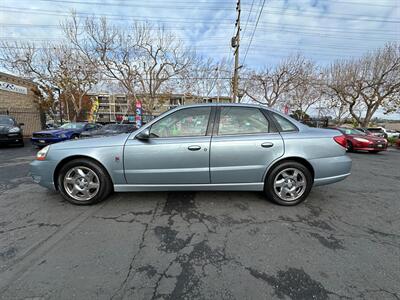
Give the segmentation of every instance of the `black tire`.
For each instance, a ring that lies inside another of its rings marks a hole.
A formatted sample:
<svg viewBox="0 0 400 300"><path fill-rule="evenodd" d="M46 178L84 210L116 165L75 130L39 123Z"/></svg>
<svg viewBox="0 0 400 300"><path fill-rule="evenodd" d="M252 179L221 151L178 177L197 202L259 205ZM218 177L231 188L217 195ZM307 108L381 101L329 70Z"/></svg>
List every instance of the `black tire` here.
<svg viewBox="0 0 400 300"><path fill-rule="evenodd" d="M380 152L379 150L370 150L367 152L374 154L376 154Z"/></svg>
<svg viewBox="0 0 400 300"><path fill-rule="evenodd" d="M295 161L286 161L277 165L269 172L264 185L264 193L268 199L280 205L287 206L293 206L298 204L304 201L307 197L311 190L313 183L313 177L309 169L302 164ZM285 169L295 169L299 171L304 175L305 179L305 186L300 197L294 200L285 200L280 197L274 188L274 183L277 176Z"/></svg>
<svg viewBox="0 0 400 300"><path fill-rule="evenodd" d="M21 140L20 144L19 142L17 146L20 147L24 147L24 145L25 145L23 140Z"/></svg>
<svg viewBox="0 0 400 300"><path fill-rule="evenodd" d="M78 139L80 138L80 135L78 134L72 134L71 136L71 140Z"/></svg>
<svg viewBox="0 0 400 300"><path fill-rule="evenodd" d="M353 144L349 141L347 141L347 151L350 152L354 152Z"/></svg>
<svg viewBox="0 0 400 300"><path fill-rule="evenodd" d="M108 195L112 192L113 188L112 182L108 174L104 168L100 165L92 160L86 159L77 159L70 161L63 165L58 173L57 181L58 185L58 189L63 198L69 202L78 205L91 205L102 201L106 199ZM94 172L97 176L99 187L97 193L94 197L88 200L79 200L75 199L68 194L63 183L65 177L70 170L75 167L84 167Z"/></svg>

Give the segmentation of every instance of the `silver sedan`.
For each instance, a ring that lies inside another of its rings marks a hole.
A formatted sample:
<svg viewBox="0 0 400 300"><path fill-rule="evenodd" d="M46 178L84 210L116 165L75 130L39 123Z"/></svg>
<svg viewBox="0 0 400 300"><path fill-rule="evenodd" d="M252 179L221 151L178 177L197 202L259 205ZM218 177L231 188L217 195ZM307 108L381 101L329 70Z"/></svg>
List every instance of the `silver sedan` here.
<svg viewBox="0 0 400 300"><path fill-rule="evenodd" d="M267 198L280 205L295 205L305 200L313 186L328 184L342 180L350 174L351 160L346 154L346 139L336 130L310 128L276 111L260 106L244 104L207 104L203 105L182 106L167 112L135 132L108 137L63 142L46 147L39 151L35 160L31 164L31 173L34 181L41 185L58 191L68 201L75 204L92 204L103 200L112 192L197 190L196 191L224 190L247 191L263 191Z"/></svg>

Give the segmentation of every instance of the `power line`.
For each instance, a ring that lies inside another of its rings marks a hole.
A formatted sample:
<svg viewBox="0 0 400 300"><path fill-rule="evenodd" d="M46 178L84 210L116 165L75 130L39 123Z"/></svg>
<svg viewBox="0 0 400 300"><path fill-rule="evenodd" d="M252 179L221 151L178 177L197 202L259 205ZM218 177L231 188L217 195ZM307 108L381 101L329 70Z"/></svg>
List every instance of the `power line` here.
<svg viewBox="0 0 400 300"><path fill-rule="evenodd" d="M314 14L306 14L302 12L299 15L299 11L296 10L297 13L293 13L279 10L281 11L271 11L265 12L265 14L276 15L291 16L313 18L346 20L353 21L377 22L384 23L400 23L399 19L386 19L367 18L363 16L350 14L342 14L353 17L343 17L339 14L334 15L324 14L326 15ZM54 11L41 9L23 8L14 7L0 6L4 11L8 11L18 13L31 14L33 13L50 15L69 16L70 14L65 12L59 11ZM120 20L124 19L137 18L145 18L142 16L124 16L112 14L101 14L100 17L110 17L117 18ZM76 15L86 15L93 16L93 13L87 13L81 12ZM219 24L222 23L218 21L214 22L210 21L206 23L214 23ZM196 19L199 20L204 21L204 19L198 18ZM193 7L187 7L187 9L193 9ZM194 18L189 18L192 20L197 20ZM174 18L178 20L183 18ZM153 17L145 17L148 18L155 18ZM230 20L228 19L220 19L223 20ZM154 8L160 8L159 6Z"/></svg>
<svg viewBox="0 0 400 300"><path fill-rule="evenodd" d="M252 0L251 7L246 21L242 35L242 39L244 38L247 27L250 17L251 16L253 7L255 0Z"/></svg>
<svg viewBox="0 0 400 300"><path fill-rule="evenodd" d="M266 0L263 0L262 6L261 6L260 10L255 26L252 34L251 37L250 41L246 50L245 54L242 64L243 66L247 57L248 52L253 40L254 36L256 30L262 13Z"/></svg>
<svg viewBox="0 0 400 300"><path fill-rule="evenodd" d="M260 21L258 28L270 29L271 27L275 27L280 30L284 30L291 29L297 32L303 32L307 31L319 33L320 32L324 33L329 32L345 33L364 34L371 35L371 33L376 33L380 35L393 35L397 37L400 31L398 30L392 31L385 29L379 30L381 29L346 29L341 30L336 27L314 26L301 25L301 29L299 29L299 26L295 24L283 23L266 22ZM60 24L26 24L4 23L0 23L0 27L26 27L30 29L33 28L60 28ZM179 27L171 26L166 27L166 29L187 30L189 28L180 26ZM219 23L222 25L219 27L226 26L223 24L231 25L231 21L230 23ZM169 22L180 23L175 21L167 21ZM122 25L116 27L127 27ZM84 27L83 25L79 27Z"/></svg>

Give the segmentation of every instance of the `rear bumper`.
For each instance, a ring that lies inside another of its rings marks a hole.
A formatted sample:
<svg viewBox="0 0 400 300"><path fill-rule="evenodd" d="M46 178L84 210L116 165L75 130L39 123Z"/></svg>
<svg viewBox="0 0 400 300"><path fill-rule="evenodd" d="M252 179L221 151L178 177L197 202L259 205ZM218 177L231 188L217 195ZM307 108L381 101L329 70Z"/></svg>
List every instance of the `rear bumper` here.
<svg viewBox="0 0 400 300"><path fill-rule="evenodd" d="M342 180L349 176L351 172L352 161L350 157L346 155L341 155L343 156L314 159L309 161L313 167L314 171L314 186L316 186L334 183Z"/></svg>

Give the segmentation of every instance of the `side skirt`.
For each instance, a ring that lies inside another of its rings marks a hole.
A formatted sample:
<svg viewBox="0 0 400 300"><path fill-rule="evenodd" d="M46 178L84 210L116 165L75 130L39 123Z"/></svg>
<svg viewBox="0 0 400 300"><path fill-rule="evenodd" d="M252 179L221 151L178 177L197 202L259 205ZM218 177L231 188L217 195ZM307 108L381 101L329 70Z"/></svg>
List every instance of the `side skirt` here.
<svg viewBox="0 0 400 300"><path fill-rule="evenodd" d="M228 183L224 184L139 184L118 184L114 185L114 191L119 192L128 192L151 191L263 191L264 183Z"/></svg>

